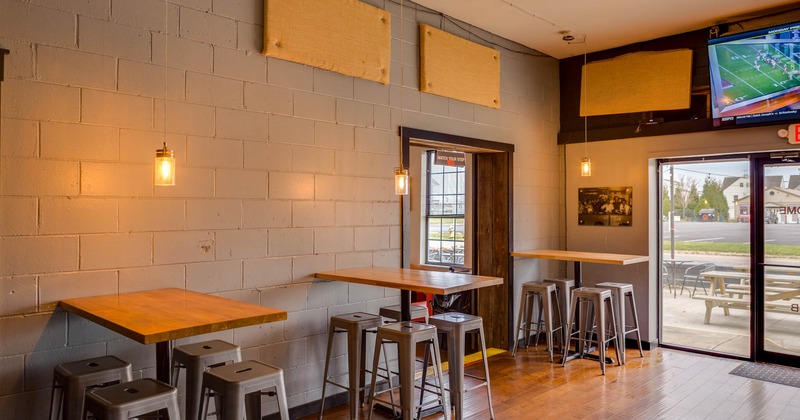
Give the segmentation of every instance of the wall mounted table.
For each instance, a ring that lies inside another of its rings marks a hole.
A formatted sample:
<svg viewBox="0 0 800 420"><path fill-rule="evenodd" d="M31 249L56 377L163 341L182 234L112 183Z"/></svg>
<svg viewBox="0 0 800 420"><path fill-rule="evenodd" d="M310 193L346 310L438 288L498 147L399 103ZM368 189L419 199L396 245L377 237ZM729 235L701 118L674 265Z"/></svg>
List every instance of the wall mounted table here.
<svg viewBox="0 0 800 420"><path fill-rule="evenodd" d="M348 282L368 285L401 289L401 321L410 321L411 291L438 294L447 294L503 284L503 278L468 274L403 268L381 267L360 267L316 273L315 277L322 279Z"/></svg>
<svg viewBox="0 0 800 420"><path fill-rule="evenodd" d="M171 384L171 341L180 338L230 329L278 321L288 319L286 311L176 288L169 288L111 295L68 299L60 301L58 306L66 311L80 316L143 344L156 344L156 364L157 380Z"/></svg>

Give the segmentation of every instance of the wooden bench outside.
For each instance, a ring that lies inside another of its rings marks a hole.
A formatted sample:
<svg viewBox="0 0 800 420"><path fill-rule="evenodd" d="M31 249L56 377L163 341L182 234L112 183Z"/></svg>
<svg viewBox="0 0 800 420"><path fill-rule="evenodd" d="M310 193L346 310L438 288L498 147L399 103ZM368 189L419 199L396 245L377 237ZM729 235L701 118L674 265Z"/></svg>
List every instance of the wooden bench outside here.
<svg viewBox="0 0 800 420"><path fill-rule="evenodd" d="M693 298L705 301L706 309L704 324L710 324L711 312L714 307L721 307L724 311L724 315L729 316L729 309L750 309L750 298L725 297L723 296L700 296ZM800 302L793 303L790 301L782 301L769 301L765 302L765 310L768 312L795 314L800 314ZM733 293L738 294L742 292L738 291Z"/></svg>

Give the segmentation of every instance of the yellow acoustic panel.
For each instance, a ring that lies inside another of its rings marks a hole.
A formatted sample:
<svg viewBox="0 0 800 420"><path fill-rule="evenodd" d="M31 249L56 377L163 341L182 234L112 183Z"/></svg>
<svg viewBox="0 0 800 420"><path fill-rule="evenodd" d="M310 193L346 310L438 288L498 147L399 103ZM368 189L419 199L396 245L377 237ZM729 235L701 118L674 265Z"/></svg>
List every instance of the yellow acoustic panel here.
<svg viewBox="0 0 800 420"><path fill-rule="evenodd" d="M264 55L304 64L348 75L388 84L389 80L391 37L391 20L388 12L355 0L265 0Z"/></svg>
<svg viewBox="0 0 800 420"><path fill-rule="evenodd" d="M500 108L500 53L496 50L475 43L424 24L420 24L420 91L494 108Z"/></svg>
<svg viewBox="0 0 800 420"><path fill-rule="evenodd" d="M692 51L687 49L666 51L629 53L609 60L588 63L583 69L581 104L580 116L587 116L664 110L685 109L690 107Z"/></svg>

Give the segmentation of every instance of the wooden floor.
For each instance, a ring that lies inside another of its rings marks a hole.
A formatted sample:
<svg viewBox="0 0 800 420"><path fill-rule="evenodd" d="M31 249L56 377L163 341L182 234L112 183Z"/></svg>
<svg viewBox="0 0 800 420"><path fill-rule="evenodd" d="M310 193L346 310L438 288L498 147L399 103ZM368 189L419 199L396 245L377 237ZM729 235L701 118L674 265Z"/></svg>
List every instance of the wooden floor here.
<svg viewBox="0 0 800 420"><path fill-rule="evenodd" d="M598 361L576 360L568 362L566 367L548 362L541 345L538 349L520 349L514 358L507 352L490 358L490 371L495 419L570 419L593 418L644 419L800 419L800 388L781 385L743 378L727 373L742 362L659 348L645 353L644 358L640 357L637 350L627 352L627 362L624 366L608 365L606 375L602 377ZM489 414L485 388L479 388L468 393L465 402L465 419L489 419ZM348 419L348 407L344 405L325 411L324 418L333 420ZM476 375L482 373L482 366L478 363L468 367L467 371ZM372 419L388 419L388 415L377 411L373 413ZM440 412L425 419L440 419L444 416ZM365 420L369 409L365 407L361 412ZM314 419L318 416L308 416L303 419Z"/></svg>

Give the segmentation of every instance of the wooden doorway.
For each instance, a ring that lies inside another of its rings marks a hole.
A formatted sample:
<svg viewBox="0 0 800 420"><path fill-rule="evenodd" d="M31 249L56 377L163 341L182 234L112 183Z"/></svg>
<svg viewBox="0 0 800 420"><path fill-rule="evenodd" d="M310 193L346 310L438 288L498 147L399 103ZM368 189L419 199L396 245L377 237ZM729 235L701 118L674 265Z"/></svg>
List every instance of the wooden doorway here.
<svg viewBox="0 0 800 420"><path fill-rule="evenodd" d="M513 306L510 300L513 296L513 273L510 254L512 247L513 233L513 157L514 145L405 127L399 127L402 143L402 167L409 168L410 146L417 146L469 152L474 158L474 170L472 175L475 200L473 202L473 238L474 250L471 266L474 274L501 277L505 280L503 285L477 290L475 313L483 318L487 346L504 349L509 349L513 332ZM402 196L402 267L409 267L411 259L411 228L410 213L411 197Z"/></svg>

